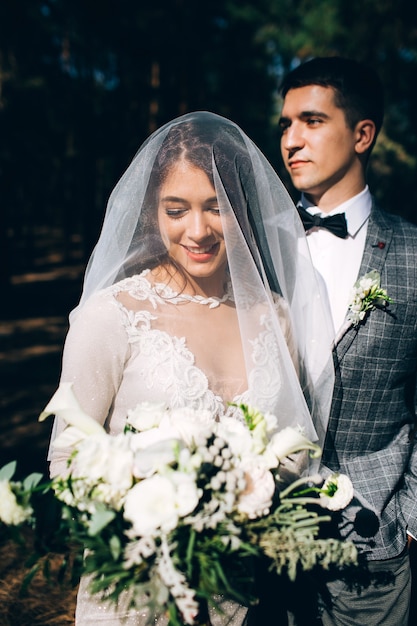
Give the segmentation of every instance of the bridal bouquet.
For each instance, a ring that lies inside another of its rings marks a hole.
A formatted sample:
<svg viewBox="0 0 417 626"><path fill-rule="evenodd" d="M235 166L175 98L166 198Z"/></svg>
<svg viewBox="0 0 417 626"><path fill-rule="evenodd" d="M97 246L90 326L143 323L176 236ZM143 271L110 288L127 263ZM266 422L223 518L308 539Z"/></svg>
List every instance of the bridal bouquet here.
<svg viewBox="0 0 417 626"><path fill-rule="evenodd" d="M277 418L240 405L235 407L237 417L215 420L209 412L184 409L168 410L162 405L141 404L128 413L125 433L110 437L99 424L82 412L69 385L62 384L40 418L52 414L59 415L69 424L53 445L73 449L66 474L43 485L36 474L21 482L13 480L13 463L0 470L0 521L11 528L38 522L31 500L37 495L52 493L60 508L59 529L80 552L85 550L82 571L89 576L91 593L127 609L148 607L150 616L165 613L170 625L195 624L205 620L203 608L214 601L217 594L244 604L255 601L253 563L258 558L266 558L275 571L294 579L298 571L331 566L343 567L356 563L357 554L353 543L320 537L320 526L330 520L330 511L344 508L353 496L353 488L347 476L331 476L325 482L320 475L299 477L291 473L291 459L320 454L320 449L294 428L277 429Z"/></svg>

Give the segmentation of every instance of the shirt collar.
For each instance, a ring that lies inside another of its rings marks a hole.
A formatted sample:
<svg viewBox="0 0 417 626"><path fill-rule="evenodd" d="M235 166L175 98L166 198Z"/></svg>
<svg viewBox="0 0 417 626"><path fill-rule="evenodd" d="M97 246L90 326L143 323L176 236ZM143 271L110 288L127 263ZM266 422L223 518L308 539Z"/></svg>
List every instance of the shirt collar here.
<svg viewBox="0 0 417 626"><path fill-rule="evenodd" d="M359 193L336 207L330 212L325 214L321 212L319 208L315 206L302 194L300 204L312 214L319 214L324 217L330 216L340 213L345 213L347 224L348 232L351 237L355 236L368 219L370 215L372 206L372 197L367 184L364 189Z"/></svg>

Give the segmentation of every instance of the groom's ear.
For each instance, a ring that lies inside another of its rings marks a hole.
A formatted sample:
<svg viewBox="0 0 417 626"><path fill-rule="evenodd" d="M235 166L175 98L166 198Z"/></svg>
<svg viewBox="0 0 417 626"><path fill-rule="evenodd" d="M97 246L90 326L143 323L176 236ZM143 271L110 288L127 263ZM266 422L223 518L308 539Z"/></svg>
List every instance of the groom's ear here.
<svg viewBox="0 0 417 626"><path fill-rule="evenodd" d="M369 119L365 119L358 122L355 127L355 141L356 139L355 148L356 152L360 155L365 153L370 150L374 143L376 136L376 127L373 121Z"/></svg>

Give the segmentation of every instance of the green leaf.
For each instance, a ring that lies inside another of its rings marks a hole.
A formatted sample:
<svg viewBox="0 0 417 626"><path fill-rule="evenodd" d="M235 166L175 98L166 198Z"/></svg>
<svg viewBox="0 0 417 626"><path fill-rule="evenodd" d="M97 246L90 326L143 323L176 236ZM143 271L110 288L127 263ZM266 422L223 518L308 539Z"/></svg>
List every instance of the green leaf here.
<svg viewBox="0 0 417 626"><path fill-rule="evenodd" d="M0 481L10 481L14 474L16 469L16 461L12 461L7 464L0 469Z"/></svg>
<svg viewBox="0 0 417 626"><path fill-rule="evenodd" d="M114 511L109 510L105 508L97 508L96 512L92 516L91 521L89 525L88 533L90 536L94 536L98 534L115 518L116 514Z"/></svg>
<svg viewBox="0 0 417 626"><path fill-rule="evenodd" d="M185 562L186 560L187 570L187 574L189 578L191 577L193 569L193 555L196 537L196 533L193 529L190 534L189 541L187 546L186 555Z"/></svg>
<svg viewBox="0 0 417 626"><path fill-rule="evenodd" d="M41 565L38 563L34 565L30 571L25 577L19 592L19 596L22 596L26 594L29 586L31 582L37 573L40 569Z"/></svg>
<svg viewBox="0 0 417 626"><path fill-rule="evenodd" d="M40 473L32 473L25 478L23 482L23 486L25 491L30 491L39 484L43 477L44 476Z"/></svg>
<svg viewBox="0 0 417 626"><path fill-rule="evenodd" d="M115 561L118 560L119 557L121 553L121 543L120 539L117 535L113 535L110 540L109 542L109 546L110 550L112 556Z"/></svg>

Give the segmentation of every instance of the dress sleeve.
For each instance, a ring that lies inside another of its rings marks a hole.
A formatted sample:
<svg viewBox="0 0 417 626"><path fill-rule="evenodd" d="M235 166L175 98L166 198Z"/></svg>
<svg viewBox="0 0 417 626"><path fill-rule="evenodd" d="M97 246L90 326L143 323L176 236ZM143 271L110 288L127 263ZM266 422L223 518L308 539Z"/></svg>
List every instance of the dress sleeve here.
<svg viewBox="0 0 417 626"><path fill-rule="evenodd" d="M70 328L64 346L61 382L73 382L73 391L82 409L101 424L105 425L121 380L129 349L127 333L124 325L122 312L115 299L108 295L99 294L92 297ZM50 449L50 472L52 477L65 471L67 460L72 450L57 450ZM65 427L65 422L56 418L53 437L58 435Z"/></svg>

